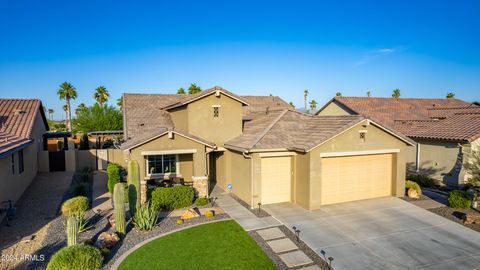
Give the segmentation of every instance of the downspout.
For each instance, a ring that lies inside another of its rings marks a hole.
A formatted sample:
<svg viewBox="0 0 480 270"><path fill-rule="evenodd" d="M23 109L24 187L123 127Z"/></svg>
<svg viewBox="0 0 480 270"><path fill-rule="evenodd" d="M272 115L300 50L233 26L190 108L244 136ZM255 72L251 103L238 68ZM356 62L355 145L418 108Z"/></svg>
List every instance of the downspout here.
<svg viewBox="0 0 480 270"><path fill-rule="evenodd" d="M420 169L420 143L417 142L416 155L416 172L418 173Z"/></svg>
<svg viewBox="0 0 480 270"><path fill-rule="evenodd" d="M251 188L252 192L251 201L251 209L254 209L254 165L252 156L249 155L247 150L241 153L246 159L250 159L251 163Z"/></svg>

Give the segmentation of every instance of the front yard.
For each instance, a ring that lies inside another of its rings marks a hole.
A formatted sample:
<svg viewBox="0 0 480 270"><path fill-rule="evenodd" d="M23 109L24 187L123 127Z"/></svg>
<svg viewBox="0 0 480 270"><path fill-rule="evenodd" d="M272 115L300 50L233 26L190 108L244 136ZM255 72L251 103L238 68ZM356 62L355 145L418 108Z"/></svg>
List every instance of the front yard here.
<svg viewBox="0 0 480 270"><path fill-rule="evenodd" d="M234 221L228 220L202 225L181 231L159 238L148 243L138 249L128 256L121 264L119 269L123 270L134 269L277 269L272 262L249 235Z"/></svg>

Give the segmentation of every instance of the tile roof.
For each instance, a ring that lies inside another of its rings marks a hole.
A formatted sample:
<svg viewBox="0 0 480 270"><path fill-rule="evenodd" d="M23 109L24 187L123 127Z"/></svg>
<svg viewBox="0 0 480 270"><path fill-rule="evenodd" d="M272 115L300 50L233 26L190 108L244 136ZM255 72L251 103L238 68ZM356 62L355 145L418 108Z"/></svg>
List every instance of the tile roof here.
<svg viewBox="0 0 480 270"><path fill-rule="evenodd" d="M422 138L448 140L471 141L472 138L480 137L480 132L474 124L477 118L471 113L476 114L480 107L464 101L456 99L439 99L417 98L386 98L364 97L335 97L331 102L337 102L345 106L356 114L363 115L413 138Z"/></svg>
<svg viewBox="0 0 480 270"><path fill-rule="evenodd" d="M33 134L32 134L37 114L42 112L42 116L46 129L49 130L40 100L36 99L0 99L0 155L4 154L8 152L31 142Z"/></svg>
<svg viewBox="0 0 480 270"><path fill-rule="evenodd" d="M291 110L286 110L282 111L273 111L262 117L255 117L254 120L245 123L245 129L243 134L225 143L226 147L238 148L243 150L268 149L284 149L302 151L307 151L343 131L364 120L364 116L314 116L301 113Z"/></svg>
<svg viewBox="0 0 480 270"><path fill-rule="evenodd" d="M248 115L255 112L265 112L266 108L269 108L269 110L283 110L294 109L285 101L277 96L241 96L242 99L246 101L249 105L243 107L244 115Z"/></svg>
<svg viewBox="0 0 480 270"><path fill-rule="evenodd" d="M121 149L130 149L140 144L147 143L145 142L151 141L150 140L163 135L170 131L174 132L185 137L195 140L208 146L209 146L213 147L215 144L211 142L205 140L201 138L179 129L162 127L158 129L150 131L127 141L121 145Z"/></svg>
<svg viewBox="0 0 480 270"><path fill-rule="evenodd" d="M214 93L216 91L220 91L229 96L232 98L237 100L245 105L248 105L241 97L226 90L221 87L217 86L214 87L210 88L211 89L204 90L195 94L184 95L183 94L181 99L174 103L166 106L163 109L167 110L175 108L186 105L187 104L196 100Z"/></svg>

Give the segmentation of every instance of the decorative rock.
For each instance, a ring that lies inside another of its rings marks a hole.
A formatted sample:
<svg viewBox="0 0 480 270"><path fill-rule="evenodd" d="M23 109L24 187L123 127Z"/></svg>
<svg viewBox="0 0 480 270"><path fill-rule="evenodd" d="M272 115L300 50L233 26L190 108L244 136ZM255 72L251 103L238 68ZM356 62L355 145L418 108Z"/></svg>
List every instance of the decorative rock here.
<svg viewBox="0 0 480 270"><path fill-rule="evenodd" d="M110 248L116 245L116 244L120 239L116 233L110 232L104 232L100 234L95 244L96 247L100 249L106 248Z"/></svg>
<svg viewBox="0 0 480 270"><path fill-rule="evenodd" d="M195 209L191 208L187 210L181 215L181 219L188 219L193 218L201 216L200 215Z"/></svg>
<svg viewBox="0 0 480 270"><path fill-rule="evenodd" d="M480 215L476 214L470 214L464 213L462 216L463 223L466 224L480 224Z"/></svg>
<svg viewBox="0 0 480 270"><path fill-rule="evenodd" d="M408 189L407 194L409 198L414 198L418 199L419 198L419 194L417 193L416 189L415 189L411 187L411 188Z"/></svg>
<svg viewBox="0 0 480 270"><path fill-rule="evenodd" d="M108 221L112 228L115 229L115 220L113 215L111 215L108 217Z"/></svg>

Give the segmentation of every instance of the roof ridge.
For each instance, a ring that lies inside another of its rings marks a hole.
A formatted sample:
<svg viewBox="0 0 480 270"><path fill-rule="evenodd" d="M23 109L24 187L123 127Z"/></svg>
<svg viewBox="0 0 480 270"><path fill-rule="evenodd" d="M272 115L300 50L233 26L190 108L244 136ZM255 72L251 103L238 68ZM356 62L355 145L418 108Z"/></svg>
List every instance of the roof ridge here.
<svg viewBox="0 0 480 270"><path fill-rule="evenodd" d="M402 97L398 98L390 97L376 97L358 96L334 96L333 99L355 98L370 99L383 99L400 100L404 100L408 99L412 100L453 100L462 101L466 103L470 103L468 102L460 99L452 98L433 98L413 97Z"/></svg>
<svg viewBox="0 0 480 270"><path fill-rule="evenodd" d="M265 136L282 117L290 110L283 110L277 118L269 124L265 130L261 133L260 134L251 145L250 148L251 149Z"/></svg>

